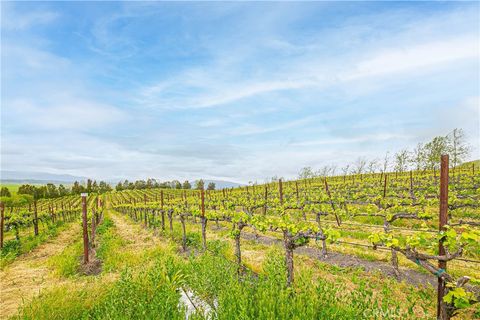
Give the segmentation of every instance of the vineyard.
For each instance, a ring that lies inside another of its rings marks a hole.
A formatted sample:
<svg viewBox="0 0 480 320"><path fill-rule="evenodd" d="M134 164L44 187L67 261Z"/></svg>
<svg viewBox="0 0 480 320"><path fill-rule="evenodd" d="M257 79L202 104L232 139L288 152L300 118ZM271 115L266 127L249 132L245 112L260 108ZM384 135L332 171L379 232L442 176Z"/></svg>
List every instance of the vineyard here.
<svg viewBox="0 0 480 320"><path fill-rule="evenodd" d="M358 174L287 181L220 190L182 190L157 188L138 190L111 191L101 195L92 194L34 201L26 199L2 203L1 232L2 256L2 317L39 318L71 318L256 319L463 319L480 318L480 310L476 302L480 299L480 174L474 164L449 169L448 156L442 156L440 170ZM14 277L30 277L20 272L25 269L38 270L28 264L29 255L45 251L45 276L40 295L31 292L32 284L26 284L23 289L15 284ZM68 234L55 253L48 252L47 248L64 234Z"/></svg>

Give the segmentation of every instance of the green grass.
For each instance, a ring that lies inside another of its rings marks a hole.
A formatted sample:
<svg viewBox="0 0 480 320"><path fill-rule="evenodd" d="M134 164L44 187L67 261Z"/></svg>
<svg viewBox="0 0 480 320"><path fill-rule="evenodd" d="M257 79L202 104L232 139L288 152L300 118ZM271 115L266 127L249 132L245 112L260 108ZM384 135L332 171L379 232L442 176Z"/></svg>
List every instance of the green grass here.
<svg viewBox="0 0 480 320"><path fill-rule="evenodd" d="M30 235L26 237L22 237L19 241L15 239L12 239L5 242L4 247L0 252L0 270L4 268L15 260L19 255L27 253L31 251L37 247L41 244L57 236L62 231L66 229L68 225L61 221L60 221L41 232L40 232L38 236Z"/></svg>
<svg viewBox="0 0 480 320"><path fill-rule="evenodd" d="M15 194L16 194L19 188L22 184L0 184L0 188L5 187L7 187L9 189L10 193Z"/></svg>
<svg viewBox="0 0 480 320"><path fill-rule="evenodd" d="M93 277L83 286L64 286L45 292L23 307L18 318L27 319L185 319L184 310L178 308L181 287L190 289L199 297L211 305L216 305L216 319L425 319L432 318L435 305L434 290L427 288L416 288L375 273L366 273L358 269L335 267L298 254L295 258L295 285L291 288L285 286L286 272L284 262L284 254L281 248L275 246L267 248L248 241L242 243L242 250L256 250L266 257L261 264L258 277L247 274L239 276L236 265L224 257L232 258L233 247L230 240L209 238L208 246L214 253L184 256L178 255L179 223L175 224L174 234L177 246L171 241L168 232L162 236L163 241L160 245L139 249L121 238L115 226L107 214L104 221L98 228L98 238L97 256L103 260L102 274L98 277ZM66 275L72 270L72 258L78 254L73 247L63 253L62 258L57 257L56 263ZM193 247L198 246L200 238L199 228L187 224L189 238ZM112 273L121 275L113 283L108 276ZM201 319L202 315L196 314L189 319Z"/></svg>
<svg viewBox="0 0 480 320"><path fill-rule="evenodd" d="M49 258L47 264L53 271L57 275L61 277L70 277L74 276L78 274L78 269L81 259L82 252L83 248L83 244L81 238L65 248L62 252Z"/></svg>
<svg viewBox="0 0 480 320"><path fill-rule="evenodd" d="M291 288L285 286L285 271L283 253L277 249L271 249L263 266L263 272L258 278L247 276L238 277L235 265L214 254L206 254L186 259L167 251L156 255L151 265L146 268L132 269L125 269L119 280L111 284L103 285L90 285L71 290L66 286L44 293L23 308L19 317L23 319L135 319L143 318L154 319L184 319L184 311L177 307L180 295L179 288L184 287L192 290L207 303L217 306L217 319L395 319L399 318L408 319L419 318L414 312L415 305L423 298L419 293L410 301L407 309L401 307L401 303L389 288L390 283L375 287L355 272L353 274L356 290L349 289L347 283L337 282L314 278L314 273L303 267L297 274L295 287ZM228 245L219 241L210 241L210 247L220 253L227 249ZM377 299L374 294L382 290L382 300ZM346 273L332 268L329 272L336 273Z"/></svg>

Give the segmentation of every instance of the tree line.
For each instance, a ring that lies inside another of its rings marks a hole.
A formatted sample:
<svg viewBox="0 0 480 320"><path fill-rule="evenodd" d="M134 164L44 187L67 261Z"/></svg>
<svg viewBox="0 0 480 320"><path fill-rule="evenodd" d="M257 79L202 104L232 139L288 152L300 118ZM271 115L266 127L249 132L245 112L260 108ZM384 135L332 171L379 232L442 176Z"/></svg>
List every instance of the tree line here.
<svg viewBox="0 0 480 320"><path fill-rule="evenodd" d="M450 154L451 166L456 167L465 161L470 153L471 147L467 142L464 130L456 128L445 136L438 136L425 143L419 143L412 150L406 149L402 149L392 155L387 151L384 157L368 160L364 157L360 157L352 164L348 164L340 169L341 174L345 175L352 174L358 174L384 172L391 170L398 172L405 172L409 170L432 170L439 169L440 164L439 160L442 154ZM337 165L327 165L316 171L310 167L305 167L300 170L298 178L303 179L318 177L331 176L338 174Z"/></svg>
<svg viewBox="0 0 480 320"><path fill-rule="evenodd" d="M46 199L61 197L71 195L78 195L82 193L94 193L101 194L113 190L110 184L104 181L98 182L95 180L88 179L85 185L76 180L71 187L60 184L58 186L52 183L49 183L45 185L38 185L24 184L19 187L17 193L19 195L27 195L31 196L35 199L48 198ZM182 184L177 180L163 182L159 182L155 179L150 178L146 180L138 180L131 182L127 180L118 183L115 188L116 191L129 190L136 190L156 188L175 189L192 189L192 184L186 179ZM205 189L205 183L202 178L194 182L193 188L198 189ZM12 197L11 193L7 187L2 187L0 190L0 197ZM215 190L216 186L212 181L207 186L207 190Z"/></svg>
<svg viewBox="0 0 480 320"><path fill-rule="evenodd" d="M138 180L131 182L128 180L124 180L123 182L119 182L115 187L116 191L129 190L134 190L149 189L153 188L176 189L192 189L192 184L186 179L182 184L180 181L176 180L161 182L159 182L155 179L148 179L146 180ZM198 190L205 189L205 182L202 178L194 182L193 188ZM207 190L215 190L216 186L214 182L210 182L207 186Z"/></svg>
<svg viewBox="0 0 480 320"><path fill-rule="evenodd" d="M46 198L54 198L78 194L85 192L90 193L97 193L101 194L112 190L112 188L109 184L104 181L98 182L95 180L88 179L85 185L84 185L77 181L70 187L60 184L57 186L52 183L48 183L45 185L33 185L27 184L21 185L18 189L17 194L21 194L30 195L35 199Z"/></svg>

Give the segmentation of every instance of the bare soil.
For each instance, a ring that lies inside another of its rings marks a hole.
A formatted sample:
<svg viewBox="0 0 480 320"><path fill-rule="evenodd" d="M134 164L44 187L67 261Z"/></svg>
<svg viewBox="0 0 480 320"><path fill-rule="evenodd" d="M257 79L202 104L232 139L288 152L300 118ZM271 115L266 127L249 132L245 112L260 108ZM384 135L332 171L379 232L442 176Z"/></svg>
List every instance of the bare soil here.
<svg viewBox="0 0 480 320"><path fill-rule="evenodd" d="M39 294L41 290L59 285L62 281L55 277L51 272L47 266L47 262L48 258L61 252L81 234L80 224L72 224L70 228L60 233L57 237L46 242L30 252L18 257L15 261L5 268L0 271L1 297L0 306L0 319L5 319L16 313L23 300L29 300Z"/></svg>
<svg viewBox="0 0 480 320"><path fill-rule="evenodd" d="M321 249L305 246L295 249L294 253L307 256L318 260L328 264L340 267L361 268L368 272L379 272L387 276L395 278L399 281L404 281L417 287L430 285L435 286L437 282L436 278L430 275L406 268L400 268L400 275L397 279L391 265L381 261L371 261L354 256L346 254L329 251L326 258L322 256ZM253 233L242 232L241 235L242 239L255 241L265 245L284 245L281 240L275 238L259 235L257 236Z"/></svg>

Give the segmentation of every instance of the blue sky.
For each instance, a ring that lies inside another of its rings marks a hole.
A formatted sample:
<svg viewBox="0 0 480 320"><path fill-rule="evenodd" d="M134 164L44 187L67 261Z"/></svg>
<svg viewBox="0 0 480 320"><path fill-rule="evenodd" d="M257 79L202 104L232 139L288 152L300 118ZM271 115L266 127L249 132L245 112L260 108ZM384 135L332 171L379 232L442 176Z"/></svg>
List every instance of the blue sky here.
<svg viewBox="0 0 480 320"><path fill-rule="evenodd" d="M107 179L155 177L161 179L222 179L241 182L260 181L272 176L294 177L302 167L336 164L340 167L361 157L372 159L403 148L413 148L417 143L447 133L456 127L465 129L473 148L471 158L479 158L480 34L479 4L474 2L376 2L240 3L66 2L2 3L2 95L2 128L1 158L3 170L36 171L71 174Z"/></svg>

